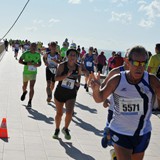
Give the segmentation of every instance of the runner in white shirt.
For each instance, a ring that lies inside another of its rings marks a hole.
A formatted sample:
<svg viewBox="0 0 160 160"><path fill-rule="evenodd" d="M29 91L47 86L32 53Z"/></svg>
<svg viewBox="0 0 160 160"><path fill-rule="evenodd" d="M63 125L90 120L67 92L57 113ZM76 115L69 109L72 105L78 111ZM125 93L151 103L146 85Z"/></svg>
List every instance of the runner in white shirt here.
<svg viewBox="0 0 160 160"><path fill-rule="evenodd" d="M19 41L17 39L16 42L14 44L14 56L17 61L17 59L20 46Z"/></svg>
<svg viewBox="0 0 160 160"><path fill-rule="evenodd" d="M52 92L54 88L55 80L55 75L57 68L57 67L61 60L60 58L61 58L57 51L56 50L56 46L57 46L55 42L51 42L50 45L50 50L52 51L50 51L43 56L43 60L46 66L46 77L47 85L46 89L47 95L47 101L48 103L51 102L52 96Z"/></svg>
<svg viewBox="0 0 160 160"><path fill-rule="evenodd" d="M155 94L160 100L160 81L154 76L145 71L146 66L148 58L148 54L146 50L141 46L135 46L130 50L128 55L129 59L128 64L129 70L113 76L109 80L105 87L101 91L100 86L97 78L92 79L91 84L93 91L93 96L94 100L98 103L103 102L109 95L113 93L114 101L115 104L114 109L113 117L110 123L110 129L112 141L114 142L114 147L116 154L118 160L142 160L144 156L144 153L149 144L151 133L151 125L150 118L152 113L153 101Z"/></svg>

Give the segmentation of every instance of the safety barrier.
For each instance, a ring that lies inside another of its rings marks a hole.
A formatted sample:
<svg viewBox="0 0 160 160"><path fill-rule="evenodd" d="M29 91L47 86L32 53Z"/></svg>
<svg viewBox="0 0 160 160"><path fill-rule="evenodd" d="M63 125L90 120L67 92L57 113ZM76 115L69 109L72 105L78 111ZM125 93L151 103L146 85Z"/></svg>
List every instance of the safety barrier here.
<svg viewBox="0 0 160 160"><path fill-rule="evenodd" d="M3 57L5 48L4 43L0 42L0 62L2 58Z"/></svg>

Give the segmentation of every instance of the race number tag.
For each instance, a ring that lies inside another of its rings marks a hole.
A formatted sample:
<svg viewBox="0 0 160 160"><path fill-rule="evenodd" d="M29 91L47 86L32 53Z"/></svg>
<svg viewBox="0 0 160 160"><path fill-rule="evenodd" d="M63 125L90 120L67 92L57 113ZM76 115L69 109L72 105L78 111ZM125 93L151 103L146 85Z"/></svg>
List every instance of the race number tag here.
<svg viewBox="0 0 160 160"><path fill-rule="evenodd" d="M67 78L63 80L61 86L68 89L73 89L74 88L75 80L74 80Z"/></svg>
<svg viewBox="0 0 160 160"><path fill-rule="evenodd" d="M143 103L143 99L141 98L125 99L127 98L120 98L119 101L120 113L124 115L143 115L144 113Z"/></svg>
<svg viewBox="0 0 160 160"><path fill-rule="evenodd" d="M35 66L31 65L29 65L28 68L29 71L36 71L37 69Z"/></svg>
<svg viewBox="0 0 160 160"><path fill-rule="evenodd" d="M87 67L92 67L92 62L87 61L86 64Z"/></svg>
<svg viewBox="0 0 160 160"><path fill-rule="evenodd" d="M49 69L53 75L54 74L56 73L56 68L49 68Z"/></svg>

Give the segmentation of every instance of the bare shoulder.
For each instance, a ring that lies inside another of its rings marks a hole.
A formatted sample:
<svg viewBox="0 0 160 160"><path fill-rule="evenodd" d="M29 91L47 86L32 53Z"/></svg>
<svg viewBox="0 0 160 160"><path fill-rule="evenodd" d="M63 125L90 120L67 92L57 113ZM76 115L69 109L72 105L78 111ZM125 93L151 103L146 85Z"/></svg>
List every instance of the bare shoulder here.
<svg viewBox="0 0 160 160"><path fill-rule="evenodd" d="M116 73L118 74L114 74L108 81L108 85L112 86L114 89L116 88L120 81L121 75L120 73Z"/></svg>
<svg viewBox="0 0 160 160"><path fill-rule="evenodd" d="M118 67L116 68L111 70L110 73L113 75L119 73L120 73L120 68Z"/></svg>

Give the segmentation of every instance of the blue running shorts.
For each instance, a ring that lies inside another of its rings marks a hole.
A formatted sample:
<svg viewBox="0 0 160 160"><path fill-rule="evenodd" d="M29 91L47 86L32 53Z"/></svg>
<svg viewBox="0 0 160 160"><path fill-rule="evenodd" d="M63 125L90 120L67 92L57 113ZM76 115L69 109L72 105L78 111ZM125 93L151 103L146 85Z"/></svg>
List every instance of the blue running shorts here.
<svg viewBox="0 0 160 160"><path fill-rule="evenodd" d="M129 136L120 134L115 132L111 130L110 131L111 136L113 143L114 143L120 146L128 149L132 149L133 151L133 153L140 153L145 151L149 144L151 135L151 132L149 132L141 136Z"/></svg>

